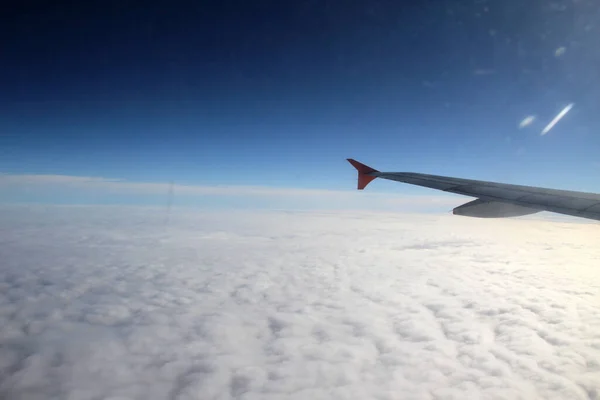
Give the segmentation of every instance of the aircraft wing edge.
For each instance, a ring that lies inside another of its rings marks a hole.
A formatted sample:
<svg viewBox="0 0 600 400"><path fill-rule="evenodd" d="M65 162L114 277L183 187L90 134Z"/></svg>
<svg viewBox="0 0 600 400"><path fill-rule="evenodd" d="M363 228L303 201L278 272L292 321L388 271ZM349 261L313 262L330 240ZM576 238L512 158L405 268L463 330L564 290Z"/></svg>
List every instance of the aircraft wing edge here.
<svg viewBox="0 0 600 400"><path fill-rule="evenodd" d="M391 180L462 195L477 199L454 209L453 214L489 218L498 218L531 214L540 211L546 211L600 221L600 194L584 192L568 191L519 185L515 185L486 181L479 181L441 176L404 172L382 172L352 159L347 160L358 170L358 189L362 190L374 179L379 178Z"/></svg>

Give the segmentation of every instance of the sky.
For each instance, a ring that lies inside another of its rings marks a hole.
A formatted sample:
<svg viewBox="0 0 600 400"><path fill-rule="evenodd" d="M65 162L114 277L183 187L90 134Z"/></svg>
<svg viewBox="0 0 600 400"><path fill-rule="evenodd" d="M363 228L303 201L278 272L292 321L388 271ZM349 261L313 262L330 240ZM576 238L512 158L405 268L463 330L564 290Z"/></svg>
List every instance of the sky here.
<svg viewBox="0 0 600 400"><path fill-rule="evenodd" d="M54 2L42 5L14 4L2 12L3 42L0 81L0 181L24 175L43 177L91 177L135 183L177 184L210 187L217 185L299 189L353 190L356 172L344 160L351 156L380 170L418 172L587 191L598 191L600 129L600 48L596 45L600 27L600 6L593 0L567 0L519 3L499 1L423 1L411 5L392 1L224 1L190 2ZM157 202L137 193L119 196L106 192L92 196L59 185L42 189L24 178L20 187L3 186L0 202L95 203L127 202L132 203ZM376 182L368 190L422 195L427 192L389 182ZM545 136L539 133L565 106L572 103L574 108Z"/></svg>
<svg viewBox="0 0 600 400"><path fill-rule="evenodd" d="M3 254L0 272L0 398L13 400L96 399L250 400L267 399L545 399L598 400L600 376L598 225L543 221L459 219L449 216L371 212L177 211L167 224L162 214L145 207L92 207L1 206L0 245Z"/></svg>

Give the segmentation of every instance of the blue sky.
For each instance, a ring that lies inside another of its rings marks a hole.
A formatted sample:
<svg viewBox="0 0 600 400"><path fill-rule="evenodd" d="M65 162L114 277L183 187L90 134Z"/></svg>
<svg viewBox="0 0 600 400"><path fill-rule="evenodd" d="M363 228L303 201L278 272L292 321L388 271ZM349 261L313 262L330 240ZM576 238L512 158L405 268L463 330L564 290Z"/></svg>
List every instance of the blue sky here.
<svg viewBox="0 0 600 400"><path fill-rule="evenodd" d="M600 29L600 5L562 1L538 5L517 5L500 2L425 2L409 6L394 2L260 2L226 1L177 4L149 2L142 7L118 2L86 3L60 8L14 8L2 22L13 36L4 53L0 99L2 131L0 138L0 173L9 174L89 176L120 179L133 182L171 182L186 185L234 185L345 190L354 189L355 172L344 160L350 156L381 170L411 171L598 192L599 163L600 51L595 41ZM94 202L56 186L53 195L9 186L0 197L0 201ZM368 190L423 194L423 190L388 182L376 182ZM568 103L575 103L573 110L544 137L538 133ZM534 124L519 130L519 122L528 115L536 115ZM134 196L127 201L144 203L143 198Z"/></svg>

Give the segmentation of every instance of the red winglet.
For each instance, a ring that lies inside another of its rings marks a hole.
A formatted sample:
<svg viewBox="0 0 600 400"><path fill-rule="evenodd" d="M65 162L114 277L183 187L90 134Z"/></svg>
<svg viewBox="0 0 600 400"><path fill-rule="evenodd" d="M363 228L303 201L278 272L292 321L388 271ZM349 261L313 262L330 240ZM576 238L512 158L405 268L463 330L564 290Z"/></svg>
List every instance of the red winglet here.
<svg viewBox="0 0 600 400"><path fill-rule="evenodd" d="M368 174L375 172L380 172L376 170L357 161L353 159L346 159L357 169L358 173L358 181L357 190L362 190L373 180L377 177Z"/></svg>

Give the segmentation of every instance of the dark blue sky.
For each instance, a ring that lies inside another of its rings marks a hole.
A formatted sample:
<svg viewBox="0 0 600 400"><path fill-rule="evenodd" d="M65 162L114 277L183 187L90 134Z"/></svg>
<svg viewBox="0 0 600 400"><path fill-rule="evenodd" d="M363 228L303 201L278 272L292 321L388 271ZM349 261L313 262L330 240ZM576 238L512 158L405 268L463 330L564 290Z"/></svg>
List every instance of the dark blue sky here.
<svg viewBox="0 0 600 400"><path fill-rule="evenodd" d="M118 1L57 3L40 6L27 3L2 13L0 171L11 174L57 174L107 177L149 182L174 181L193 184L234 184L326 188L354 188L354 172L344 159L351 156L383 170L403 170L598 191L600 132L600 6L595 0L543 1L323 1L221 1L186 2ZM545 137L538 133L568 103L576 103L572 111ZM528 115L536 115L534 124L519 130L519 122Z"/></svg>

